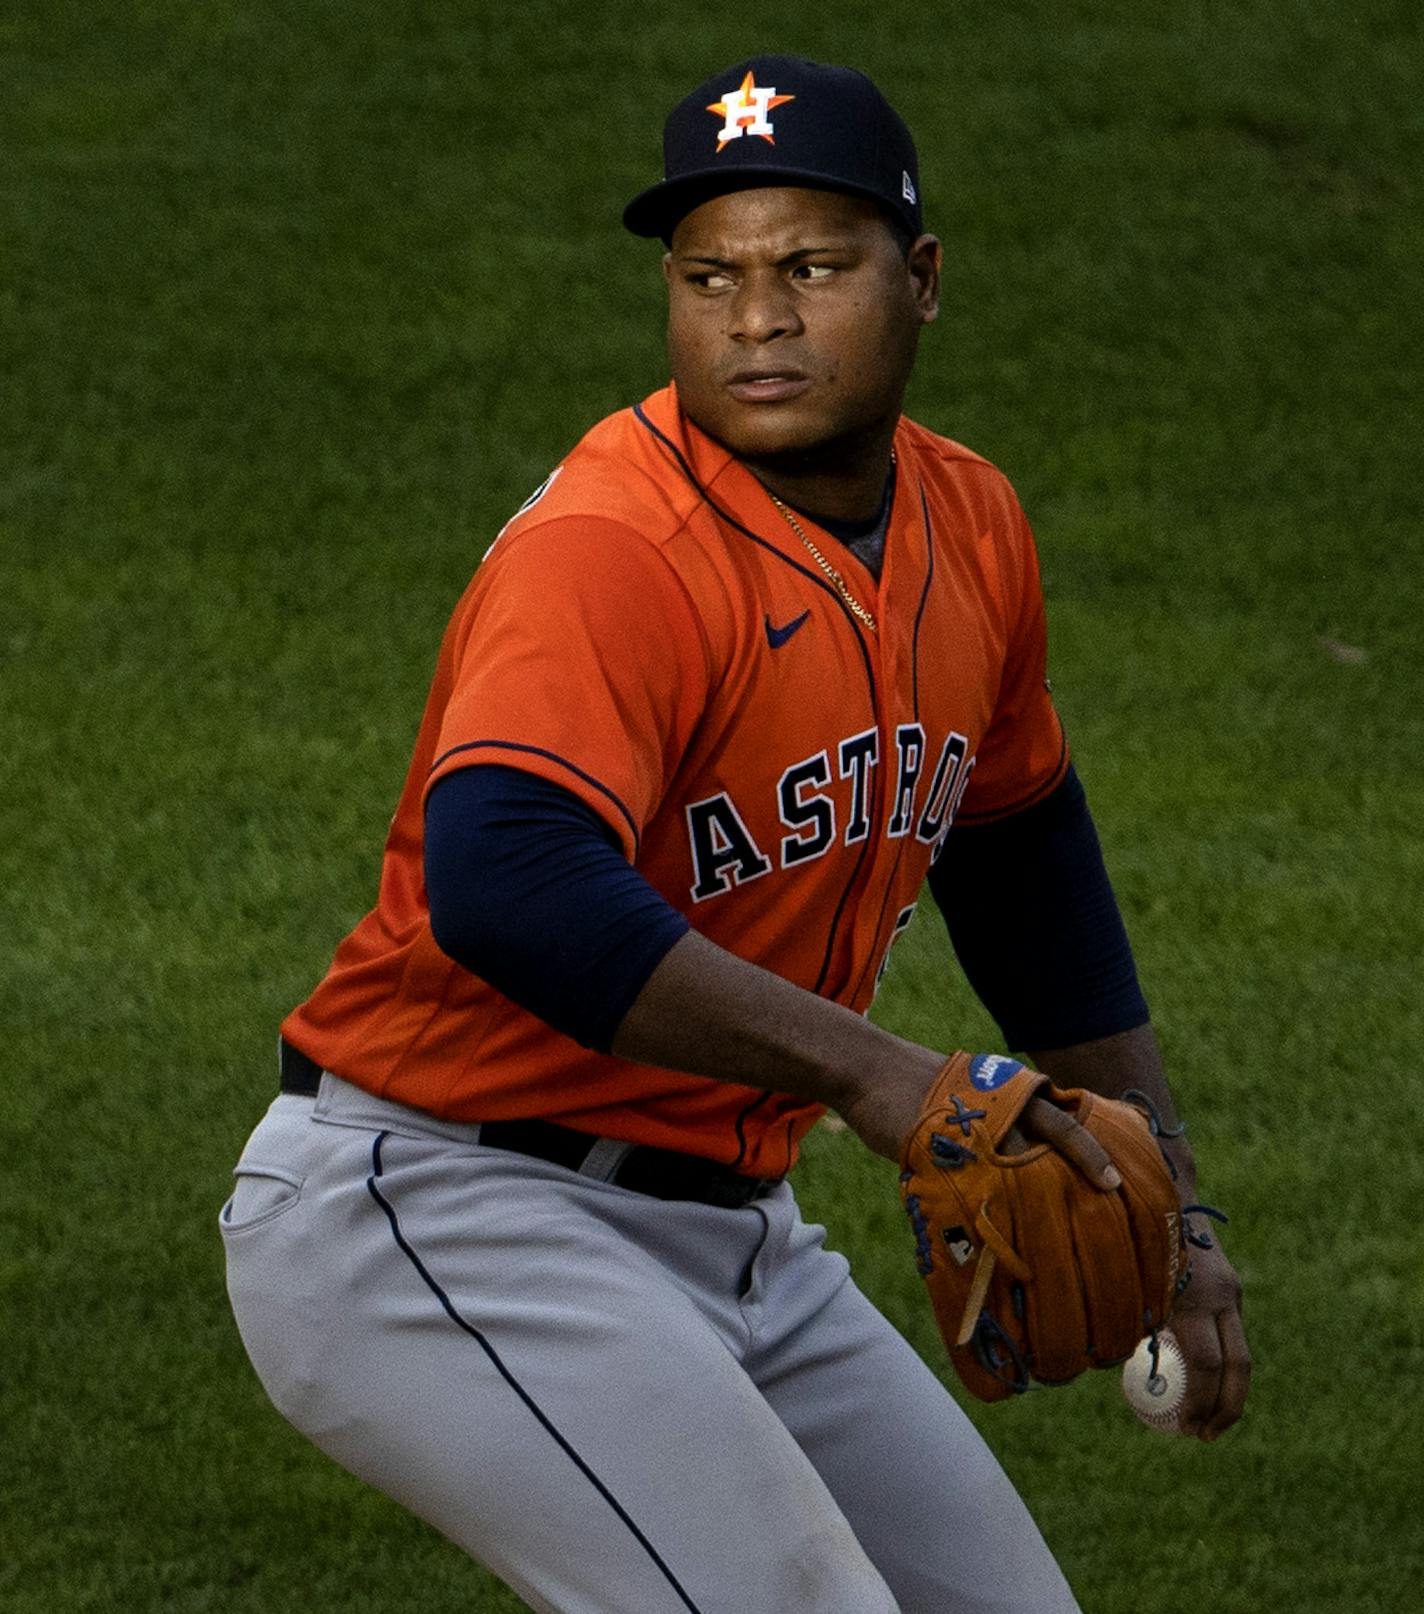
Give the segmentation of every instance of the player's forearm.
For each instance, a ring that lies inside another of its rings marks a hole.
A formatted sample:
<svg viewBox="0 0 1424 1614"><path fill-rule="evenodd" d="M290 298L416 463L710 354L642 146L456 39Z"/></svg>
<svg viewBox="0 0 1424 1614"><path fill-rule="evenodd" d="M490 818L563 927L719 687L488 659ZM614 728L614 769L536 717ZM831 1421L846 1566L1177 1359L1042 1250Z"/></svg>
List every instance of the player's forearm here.
<svg viewBox="0 0 1424 1614"><path fill-rule="evenodd" d="M1134 1029L1067 1048L1031 1051L1028 1057L1037 1068L1046 1072L1061 1086L1079 1086L1115 1099L1131 1088L1144 1093L1155 1105L1165 1130L1177 1127L1178 1118L1155 1035L1150 1023ZM1177 1171L1177 1186L1185 1204L1196 1197L1196 1166L1186 1134L1161 1139Z"/></svg>
<svg viewBox="0 0 1424 1614"><path fill-rule="evenodd" d="M918 1112L926 1090L946 1056L891 1035L856 1013L729 953L693 930L676 943L654 970L617 1030L611 1050L620 1057L796 1096L837 1110L872 1149L894 1159Z"/></svg>

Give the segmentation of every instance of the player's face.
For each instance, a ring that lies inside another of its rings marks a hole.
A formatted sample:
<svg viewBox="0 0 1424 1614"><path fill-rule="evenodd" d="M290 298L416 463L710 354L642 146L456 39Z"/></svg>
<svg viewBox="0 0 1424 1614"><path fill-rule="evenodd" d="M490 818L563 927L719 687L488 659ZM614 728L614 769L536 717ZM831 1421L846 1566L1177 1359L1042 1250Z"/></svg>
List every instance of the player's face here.
<svg viewBox="0 0 1424 1614"><path fill-rule="evenodd" d="M742 190L704 203L678 223L663 265L669 288L668 360L682 405L696 423L740 457L752 461L854 451L859 445L888 445L915 356L920 328L936 317L941 249L933 237L921 237L906 257L875 205L858 197L797 187Z"/></svg>

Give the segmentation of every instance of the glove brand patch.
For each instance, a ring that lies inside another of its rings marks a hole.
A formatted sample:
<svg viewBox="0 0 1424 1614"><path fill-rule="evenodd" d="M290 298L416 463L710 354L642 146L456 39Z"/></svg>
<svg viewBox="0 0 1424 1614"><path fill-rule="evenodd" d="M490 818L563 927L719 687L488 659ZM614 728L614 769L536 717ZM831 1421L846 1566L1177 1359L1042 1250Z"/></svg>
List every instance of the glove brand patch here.
<svg viewBox="0 0 1424 1614"><path fill-rule="evenodd" d="M716 151L721 152L728 143L745 135L755 135L774 145L774 127L769 116L771 109L796 99L794 95L778 95L774 86L756 86L753 72L748 71L740 87L732 92L723 92L722 99L706 108L708 112L724 118Z"/></svg>
<svg viewBox="0 0 1424 1614"><path fill-rule="evenodd" d="M991 1054L977 1054L970 1060L970 1080L974 1088L981 1091L991 1091L1003 1085L1025 1068L1022 1063L1001 1055Z"/></svg>
<svg viewBox="0 0 1424 1614"><path fill-rule="evenodd" d="M1190 1274L1185 1277L1180 1273L1181 1253L1184 1242L1181 1230L1181 1220L1178 1213L1169 1211L1166 1216L1167 1232L1167 1244L1169 1252L1169 1281L1173 1295L1180 1294L1185 1287Z"/></svg>

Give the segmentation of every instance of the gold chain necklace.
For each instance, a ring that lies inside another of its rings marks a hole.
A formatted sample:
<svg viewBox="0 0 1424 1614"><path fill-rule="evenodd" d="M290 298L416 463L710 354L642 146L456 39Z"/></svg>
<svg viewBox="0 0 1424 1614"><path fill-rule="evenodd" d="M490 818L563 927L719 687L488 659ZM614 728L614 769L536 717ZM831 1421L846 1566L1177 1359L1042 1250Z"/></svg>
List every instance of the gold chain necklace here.
<svg viewBox="0 0 1424 1614"><path fill-rule="evenodd" d="M871 632L878 632L877 623L871 612L859 602L851 592L843 576L830 562L808 535L787 505L768 489L768 494L776 508L833 585L854 616L864 623ZM893 447L890 458L892 466L897 462Z"/></svg>

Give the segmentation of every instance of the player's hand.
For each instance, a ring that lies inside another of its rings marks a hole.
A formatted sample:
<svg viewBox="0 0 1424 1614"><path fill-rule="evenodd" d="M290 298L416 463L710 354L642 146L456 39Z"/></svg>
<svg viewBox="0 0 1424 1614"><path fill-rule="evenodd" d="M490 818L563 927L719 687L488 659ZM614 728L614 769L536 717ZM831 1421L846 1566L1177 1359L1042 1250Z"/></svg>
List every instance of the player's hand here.
<svg viewBox="0 0 1424 1614"><path fill-rule="evenodd" d="M1188 1392L1180 1418L1181 1431L1211 1443L1241 1417L1249 1389L1251 1364L1243 1328L1241 1283L1213 1232L1212 1248L1192 1250L1192 1280L1172 1311L1170 1329L1182 1350L1188 1366ZM1000 1146L1002 1154L1019 1152L1035 1142L1048 1142L1095 1182L1106 1189L1117 1186L1118 1175L1100 1144L1071 1116L1041 1097L1034 1097Z"/></svg>
<svg viewBox="0 0 1424 1614"><path fill-rule="evenodd" d="M1213 1233L1213 1248L1192 1250L1192 1278L1173 1310L1169 1326L1184 1354L1188 1368L1188 1389L1179 1420L1182 1433L1213 1442L1241 1416L1249 1388L1251 1364L1243 1328L1241 1283Z"/></svg>
<svg viewBox="0 0 1424 1614"><path fill-rule="evenodd" d="M1101 1143L1070 1114L1042 1096L1035 1096L1026 1105L1016 1125L1010 1128L1000 1145L1000 1154L1022 1153L1035 1143L1048 1143L1093 1182L1107 1191L1120 1186L1121 1177Z"/></svg>

